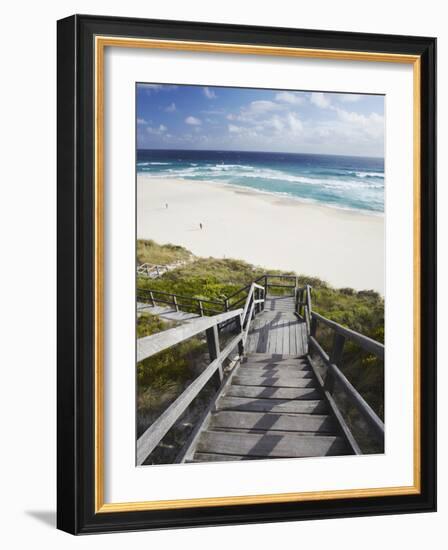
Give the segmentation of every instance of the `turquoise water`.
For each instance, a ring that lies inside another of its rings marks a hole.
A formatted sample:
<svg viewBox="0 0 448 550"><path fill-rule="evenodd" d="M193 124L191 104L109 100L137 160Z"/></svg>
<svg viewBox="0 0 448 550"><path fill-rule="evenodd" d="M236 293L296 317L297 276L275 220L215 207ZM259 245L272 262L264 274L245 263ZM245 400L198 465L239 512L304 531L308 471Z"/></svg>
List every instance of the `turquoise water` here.
<svg viewBox="0 0 448 550"><path fill-rule="evenodd" d="M229 151L138 150L137 154L137 172L160 178L175 178L198 181L210 181L252 189L284 197L338 208L379 213L384 212L384 160L380 158L371 158L325 155Z"/></svg>

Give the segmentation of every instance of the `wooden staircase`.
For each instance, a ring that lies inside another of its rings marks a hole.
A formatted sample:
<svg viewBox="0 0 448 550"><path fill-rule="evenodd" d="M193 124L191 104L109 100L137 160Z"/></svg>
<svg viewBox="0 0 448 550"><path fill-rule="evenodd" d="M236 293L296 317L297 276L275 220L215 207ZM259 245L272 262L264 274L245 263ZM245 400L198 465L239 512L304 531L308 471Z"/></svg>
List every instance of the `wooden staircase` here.
<svg viewBox="0 0 448 550"><path fill-rule="evenodd" d="M234 372L201 429L185 458L186 462L241 460L267 458L289 458L352 454L330 410L306 356L297 356L258 354L251 354Z"/></svg>
<svg viewBox="0 0 448 550"><path fill-rule="evenodd" d="M310 284L299 288L296 276L265 275L220 302L173 294L147 289L139 289L142 307L156 308L159 302L173 307L174 313L182 312L182 304L197 305L197 317L165 331L137 339L137 361L141 361L204 332L206 336L210 362L201 373L165 411L155 420L137 440L136 465L142 465L212 378L219 376L220 387L195 425L176 458L176 462L195 462L276 458L290 458L356 454L364 454L347 423L347 417L337 405L341 395L363 423L363 437L368 439L370 452L384 452L384 423L338 367L343 360L344 342L348 341L384 361L384 345L326 318L312 309ZM333 344L329 355L318 340L318 323L333 332ZM221 334L227 334L222 349ZM288 284L279 283L278 279L286 280ZM284 295L277 295L279 287Z"/></svg>

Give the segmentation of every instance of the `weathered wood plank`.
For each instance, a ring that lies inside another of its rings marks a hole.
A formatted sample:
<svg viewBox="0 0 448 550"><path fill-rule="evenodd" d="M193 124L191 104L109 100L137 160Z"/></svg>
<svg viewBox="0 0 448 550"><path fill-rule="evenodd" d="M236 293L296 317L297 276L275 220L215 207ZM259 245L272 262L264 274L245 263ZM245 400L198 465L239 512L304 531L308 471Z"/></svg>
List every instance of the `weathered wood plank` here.
<svg viewBox="0 0 448 550"><path fill-rule="evenodd" d="M199 318L197 314L178 311L170 307L154 306L141 302L137 302L137 314L139 315L143 313L150 313L151 315L155 315L163 319L182 322L188 321L192 319Z"/></svg>
<svg viewBox="0 0 448 550"><path fill-rule="evenodd" d="M294 372L285 371L285 373L273 370L272 373L266 372L253 372L249 369L246 370L244 367L240 367L236 375L240 378L249 381L252 379L256 382L251 385L259 385L268 380L292 383L300 379L313 379L314 377L312 371L306 370L297 370Z"/></svg>
<svg viewBox="0 0 448 550"><path fill-rule="evenodd" d="M255 366L251 366L245 364L239 368L239 374L243 375L244 374L262 376L280 376L285 375L292 376L296 375L300 377L311 377L306 375L312 374L311 369L307 366L285 366L275 365L267 367Z"/></svg>
<svg viewBox="0 0 448 550"><path fill-rule="evenodd" d="M248 363L243 363L239 370L240 370L240 373L265 375L268 374L289 374L304 373L311 372L311 367L305 364L297 365L283 365L280 363L273 363L270 365L252 365Z"/></svg>
<svg viewBox="0 0 448 550"><path fill-rule="evenodd" d="M301 324L300 327L301 327L302 343L302 349L304 354L308 354L308 335L307 333L305 324Z"/></svg>
<svg viewBox="0 0 448 550"><path fill-rule="evenodd" d="M260 412L268 412L305 414L325 414L327 410L326 402L322 400L291 400L269 399L257 399L233 397L222 397L217 404L217 410L234 410Z"/></svg>
<svg viewBox="0 0 448 550"><path fill-rule="evenodd" d="M370 338L350 329L346 328L339 324L326 318L315 312L313 312L313 317L327 325L339 334L356 343L366 351L376 355L379 359L384 359L384 345Z"/></svg>
<svg viewBox="0 0 448 550"><path fill-rule="evenodd" d="M283 354L275 353L254 353L247 355L247 360L250 361L279 361L288 360L295 361L296 359L300 359L306 361L306 357L302 357L296 354L282 353Z"/></svg>
<svg viewBox="0 0 448 550"><path fill-rule="evenodd" d="M324 383L320 374L310 358L310 363L318 383L327 400L330 410L333 414L333 416L342 434L345 438L349 446L353 452L353 454L359 455L363 454L352 433L339 409L330 393L324 388Z"/></svg>
<svg viewBox="0 0 448 550"><path fill-rule="evenodd" d="M217 428L224 429L230 428L251 430L253 429L269 431L305 432L334 433L337 428L336 423L330 415L305 414L297 415L284 415L269 413L241 412L226 411L219 411L213 415L208 429L213 430Z"/></svg>
<svg viewBox="0 0 448 550"><path fill-rule="evenodd" d="M281 388L257 386L243 386L232 384L227 389L225 394L226 396L259 398L286 399L312 399L317 400L321 398L320 392L314 388Z"/></svg>
<svg viewBox="0 0 448 550"><path fill-rule="evenodd" d="M283 332L283 353L289 353L290 347L290 330L289 328L292 321L288 321L285 328Z"/></svg>
<svg viewBox="0 0 448 550"><path fill-rule="evenodd" d="M296 324L294 328L295 328L295 335L296 339L297 353L300 355L304 355L303 343L301 331L301 328L299 324Z"/></svg>
<svg viewBox="0 0 448 550"><path fill-rule="evenodd" d="M142 360L192 337L219 323L223 322L241 314L242 309L220 314L213 317L205 318L199 318L192 320L187 324L177 327L149 336L141 338L137 340L137 362Z"/></svg>
<svg viewBox="0 0 448 550"><path fill-rule="evenodd" d="M329 369L332 376L337 379L345 391L347 396L357 408L358 410L364 417L379 438L384 440L384 424L370 406L358 392L350 382L343 374L336 365L331 364L329 357L319 344L315 338L311 336L310 342L313 347L318 353L326 364Z"/></svg>
<svg viewBox="0 0 448 550"><path fill-rule="evenodd" d="M205 453L201 453L197 452L194 456L194 460L187 460L186 463L194 463L213 462L236 461L252 459L256 459L258 457L248 457L237 455L219 454Z"/></svg>
<svg viewBox="0 0 448 550"><path fill-rule="evenodd" d="M259 361L249 358L242 363L242 368L258 368L268 370L274 368L294 368L300 370L302 370L310 367L308 361L304 358L297 359L291 358L292 359L267 360Z"/></svg>
<svg viewBox="0 0 448 550"><path fill-rule="evenodd" d="M256 351L260 335L259 329L260 325L259 317L256 317L251 326L251 329L249 333L246 345L246 349L248 353L252 353Z"/></svg>
<svg viewBox="0 0 448 550"><path fill-rule="evenodd" d="M270 353L276 353L276 328L274 322L273 324L272 322L268 328L267 340L268 338L267 345L267 351Z"/></svg>
<svg viewBox="0 0 448 550"><path fill-rule="evenodd" d="M229 343L219 355L186 389L153 423L137 440L137 464L141 465L187 408L219 368L222 364L223 360L230 354L241 339L240 333Z"/></svg>
<svg viewBox="0 0 448 550"><path fill-rule="evenodd" d="M340 437L328 436L282 435L270 431L263 434L246 434L206 431L202 435L198 445L199 452L266 457L297 457L337 455L346 454L347 448L344 440Z"/></svg>
<svg viewBox="0 0 448 550"><path fill-rule="evenodd" d="M302 388L315 387L316 383L313 378L281 377L264 377L245 375L241 375L237 371L233 380L233 384L241 385L273 387L281 387Z"/></svg>

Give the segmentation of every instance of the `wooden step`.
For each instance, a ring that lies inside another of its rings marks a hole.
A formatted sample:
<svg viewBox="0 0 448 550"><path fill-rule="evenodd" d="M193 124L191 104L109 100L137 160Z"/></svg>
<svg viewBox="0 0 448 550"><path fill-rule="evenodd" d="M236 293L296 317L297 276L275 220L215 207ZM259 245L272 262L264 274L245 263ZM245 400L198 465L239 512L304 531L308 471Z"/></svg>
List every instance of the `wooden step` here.
<svg viewBox="0 0 448 550"><path fill-rule="evenodd" d="M233 376L232 383L238 385L269 387L278 387L301 388L312 388L316 387L316 381L312 378L308 378L292 376L280 376L272 377L247 374L240 374L239 371Z"/></svg>
<svg viewBox="0 0 448 550"><path fill-rule="evenodd" d="M258 365L243 364L239 369L239 373L255 374L262 375L278 375L283 374L292 375L296 374L300 376L312 372L311 366L307 365L291 365L287 364L285 365L281 364L263 365L258 364Z"/></svg>
<svg viewBox="0 0 448 550"><path fill-rule="evenodd" d="M279 387L288 388L306 388L315 387L317 383L313 377L306 372L307 376L300 376L296 374L292 375L286 374L281 374L268 376L268 375L253 374L239 370L238 370L232 380L233 383L242 386L263 386L279 388Z"/></svg>
<svg viewBox="0 0 448 550"><path fill-rule="evenodd" d="M281 360L254 360L250 359L243 362L242 365L244 367L265 367L263 368L281 367L310 368L310 365L308 361L304 360L285 359Z"/></svg>
<svg viewBox="0 0 448 550"><path fill-rule="evenodd" d="M251 411L256 412L291 413L304 414L326 414L328 410L325 400L292 400L270 399L258 399L234 397L226 397L221 398L217 404L217 410Z"/></svg>
<svg viewBox="0 0 448 550"><path fill-rule="evenodd" d="M285 399L310 399L319 400L321 397L321 393L315 387L305 388L293 388L254 386L245 386L233 384L228 386L225 392L225 396L258 398Z"/></svg>
<svg viewBox="0 0 448 550"><path fill-rule="evenodd" d="M344 439L335 436L284 435L269 431L264 434L234 433L208 431L203 432L198 443L197 451L202 453L227 454L240 456L273 457L305 457L349 454Z"/></svg>
<svg viewBox="0 0 448 550"><path fill-rule="evenodd" d="M213 414L208 429L213 430L217 428L226 429L262 430L267 431L302 432L327 433L336 433L337 428L334 419L328 415L305 414L295 415L283 415L268 413L243 412L227 411L219 411Z"/></svg>
<svg viewBox="0 0 448 550"><path fill-rule="evenodd" d="M265 353L248 353L246 356L247 360L256 361L260 361L258 360L265 361L274 361L291 360L293 361L298 360L302 360L307 361L306 355L297 355Z"/></svg>
<svg viewBox="0 0 448 550"><path fill-rule="evenodd" d="M257 367L247 367L244 365L238 369L238 376L245 376L271 377L308 378L313 378L314 376L312 369L301 369L293 367L273 367L269 368Z"/></svg>
<svg viewBox="0 0 448 550"><path fill-rule="evenodd" d="M259 457L250 457L238 455L205 453L196 452L192 460L187 460L186 463L191 463L214 462L234 461L249 460L253 460Z"/></svg>

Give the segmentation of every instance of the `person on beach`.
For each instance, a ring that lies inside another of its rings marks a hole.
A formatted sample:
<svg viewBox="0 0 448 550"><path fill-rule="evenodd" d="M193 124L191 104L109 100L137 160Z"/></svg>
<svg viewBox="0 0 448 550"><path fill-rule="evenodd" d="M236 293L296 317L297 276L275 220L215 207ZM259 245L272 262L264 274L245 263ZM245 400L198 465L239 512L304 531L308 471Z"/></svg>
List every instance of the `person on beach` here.
<svg viewBox="0 0 448 550"><path fill-rule="evenodd" d="M165 204L166 209L168 209L168 203Z"/></svg>
<svg viewBox="0 0 448 550"><path fill-rule="evenodd" d="M201 231L203 228L203 226L201 222L199 224Z"/></svg>

